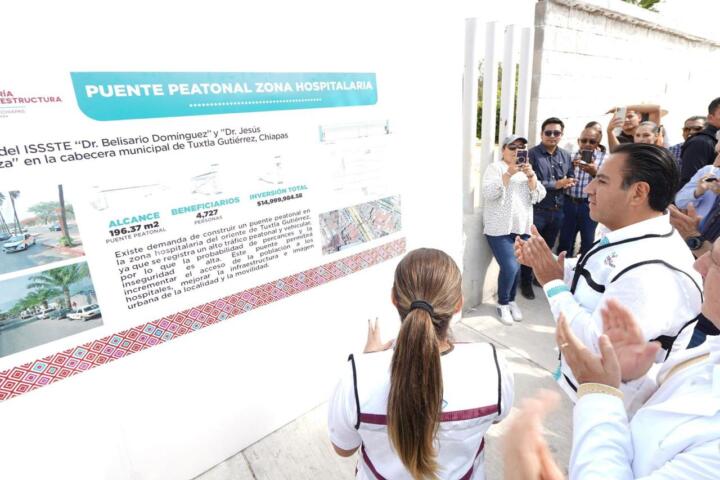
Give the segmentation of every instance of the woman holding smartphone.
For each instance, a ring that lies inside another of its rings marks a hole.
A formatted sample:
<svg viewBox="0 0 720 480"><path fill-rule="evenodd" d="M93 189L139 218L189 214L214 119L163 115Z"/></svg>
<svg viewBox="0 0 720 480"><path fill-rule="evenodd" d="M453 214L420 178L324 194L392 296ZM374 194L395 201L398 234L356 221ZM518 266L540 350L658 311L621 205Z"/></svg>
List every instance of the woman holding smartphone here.
<svg viewBox="0 0 720 480"><path fill-rule="evenodd" d="M509 325L522 319L522 313L515 300L520 273L520 265L515 257L513 245L518 234L526 238L530 233L530 228L533 222L533 204L537 203L545 197L547 191L537 179L533 170L527 159L526 138L512 135L503 140L501 153L502 159L489 165L483 175L482 192L484 200L483 216L484 224L484 232L494 256L499 265L497 314L502 324Z"/></svg>

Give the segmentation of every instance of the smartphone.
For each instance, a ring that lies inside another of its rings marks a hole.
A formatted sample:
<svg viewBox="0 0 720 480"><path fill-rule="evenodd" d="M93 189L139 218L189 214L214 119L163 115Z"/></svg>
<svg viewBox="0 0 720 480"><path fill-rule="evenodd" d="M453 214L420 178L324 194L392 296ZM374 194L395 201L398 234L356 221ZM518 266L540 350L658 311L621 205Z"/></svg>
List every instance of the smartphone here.
<svg viewBox="0 0 720 480"><path fill-rule="evenodd" d="M581 150L581 161L587 164L591 164L594 160L593 155L593 151L587 150Z"/></svg>
<svg viewBox="0 0 720 480"><path fill-rule="evenodd" d="M528 162L528 150L523 149L521 150L517 150L516 155L516 164L520 165L525 164Z"/></svg>
<svg viewBox="0 0 720 480"><path fill-rule="evenodd" d="M616 109L615 114L614 112L613 121L617 118L625 119L627 111L627 108L624 106ZM619 135L622 131L622 129L618 127L614 130L615 136Z"/></svg>

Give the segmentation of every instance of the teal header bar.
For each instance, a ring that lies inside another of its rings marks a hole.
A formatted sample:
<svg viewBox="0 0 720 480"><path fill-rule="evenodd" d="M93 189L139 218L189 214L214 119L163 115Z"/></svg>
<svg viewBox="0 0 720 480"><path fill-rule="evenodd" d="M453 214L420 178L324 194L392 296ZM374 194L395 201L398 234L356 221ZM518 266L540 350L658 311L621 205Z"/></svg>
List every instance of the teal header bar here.
<svg viewBox="0 0 720 480"><path fill-rule="evenodd" d="M377 88L375 73L230 73L208 72L72 72L71 77L79 108L87 116L95 120L104 121L270 111L372 105L377 103Z"/></svg>

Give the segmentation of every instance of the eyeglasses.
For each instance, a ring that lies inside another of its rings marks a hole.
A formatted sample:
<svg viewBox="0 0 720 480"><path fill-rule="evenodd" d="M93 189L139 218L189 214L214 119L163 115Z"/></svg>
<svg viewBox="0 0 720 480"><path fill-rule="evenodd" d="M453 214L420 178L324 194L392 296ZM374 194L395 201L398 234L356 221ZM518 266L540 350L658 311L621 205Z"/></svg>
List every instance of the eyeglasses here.
<svg viewBox="0 0 720 480"><path fill-rule="evenodd" d="M594 139L580 138L579 141L582 144L587 144L594 145L598 144L598 141Z"/></svg>
<svg viewBox="0 0 720 480"><path fill-rule="evenodd" d="M705 128L701 126L694 126L692 127L683 127L682 131L685 132L689 131L698 132L702 131Z"/></svg>
<svg viewBox="0 0 720 480"><path fill-rule="evenodd" d="M524 150L525 148L525 146L520 146L512 144L506 146L507 149L513 151L519 149Z"/></svg>
<svg viewBox="0 0 720 480"><path fill-rule="evenodd" d="M563 132L559 130L546 130L542 133L546 136L549 137L561 137Z"/></svg>

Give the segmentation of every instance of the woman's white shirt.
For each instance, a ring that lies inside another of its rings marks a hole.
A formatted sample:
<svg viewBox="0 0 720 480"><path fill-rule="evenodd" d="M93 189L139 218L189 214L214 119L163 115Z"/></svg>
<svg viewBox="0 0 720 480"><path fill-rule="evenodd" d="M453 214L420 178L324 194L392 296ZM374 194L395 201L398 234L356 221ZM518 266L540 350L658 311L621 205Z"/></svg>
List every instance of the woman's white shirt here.
<svg viewBox="0 0 720 480"><path fill-rule="evenodd" d="M456 344L454 350L441 357L443 381L443 406L437 434L438 460L440 467L439 478L444 479L468 478L474 480L484 479L484 435L491 424L507 417L513 402L513 374L500 355L489 343ZM328 410L328 425L332 443L345 451L360 447L356 478L363 480L379 478L375 471L385 478L403 480L412 478L399 460L390 443L386 425L387 403L390 386L390 368L393 350L351 356L343 376L332 396Z"/></svg>
<svg viewBox="0 0 720 480"><path fill-rule="evenodd" d="M484 200L483 216L484 224L484 234L492 236L499 236L511 234L529 234L533 219L533 204L540 202L546 196L546 191L543 185L537 180L535 190L530 190L527 176L522 172L514 173L506 187L503 182L503 174L508 171L508 165L503 161L497 161L492 163L487 167L483 176L482 187L482 192Z"/></svg>

